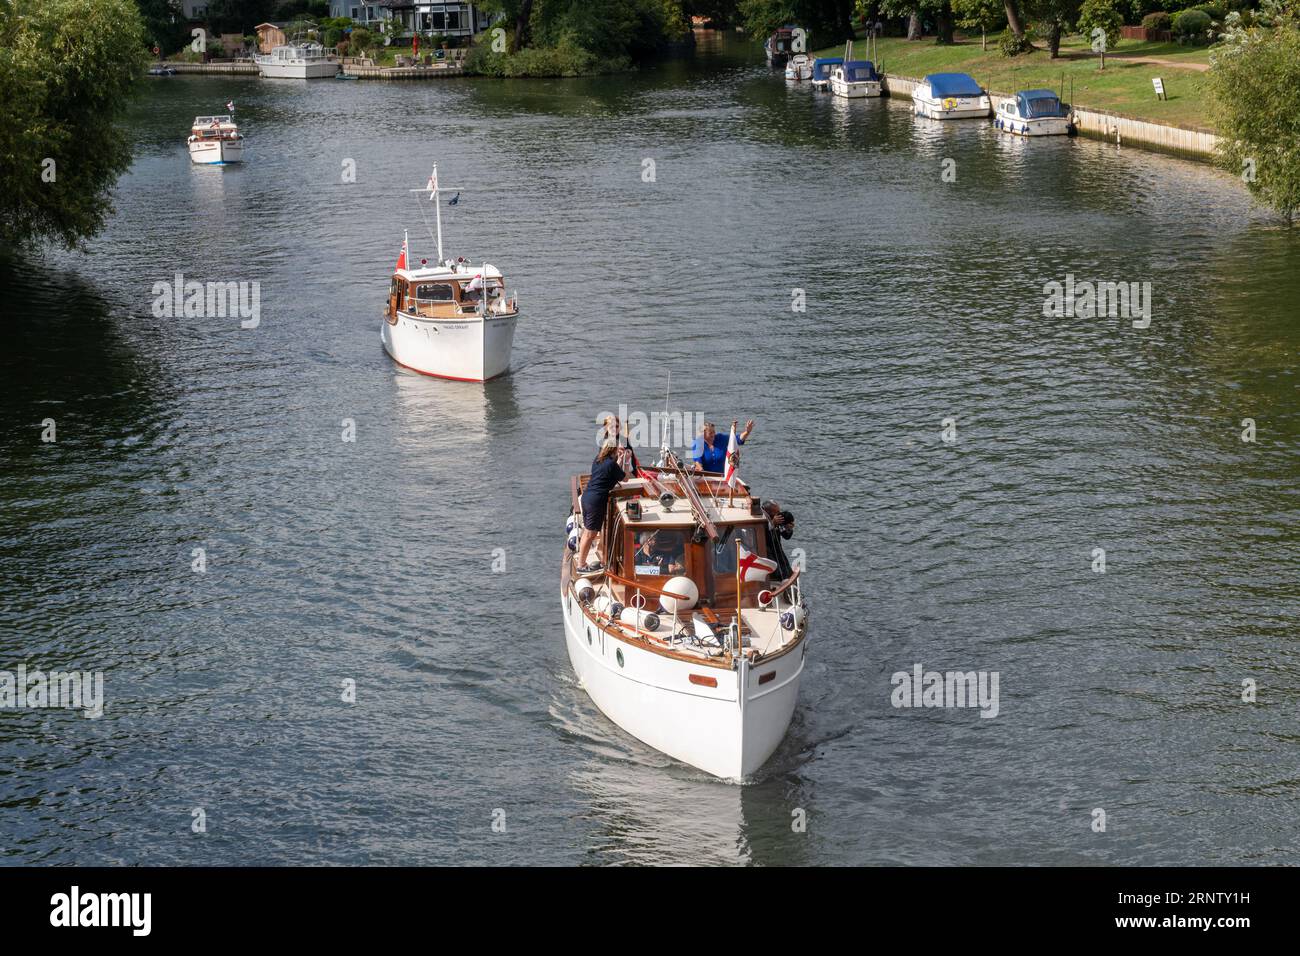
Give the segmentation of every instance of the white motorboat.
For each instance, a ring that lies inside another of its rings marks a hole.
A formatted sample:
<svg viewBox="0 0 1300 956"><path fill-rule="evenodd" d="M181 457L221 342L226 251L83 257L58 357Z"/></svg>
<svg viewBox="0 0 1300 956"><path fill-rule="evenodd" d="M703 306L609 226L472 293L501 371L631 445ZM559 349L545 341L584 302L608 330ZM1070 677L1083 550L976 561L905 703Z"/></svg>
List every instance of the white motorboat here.
<svg viewBox="0 0 1300 956"><path fill-rule="evenodd" d="M799 53L790 57L787 61L785 69L785 78L797 82L812 79L812 65L808 55Z"/></svg>
<svg viewBox="0 0 1300 956"><path fill-rule="evenodd" d="M402 250L393 273L381 333L382 345L395 362L427 375L464 381L483 382L507 372L518 315L517 296L507 296L502 271L485 262L474 264L464 258L443 258L440 194L436 165L426 189L412 191L430 196L436 208L438 260L432 266L423 259L417 267L408 262L409 240L404 238Z"/></svg>
<svg viewBox="0 0 1300 956"><path fill-rule="evenodd" d="M966 73L939 73L927 75L913 90L912 95L915 115L941 120L981 117L987 117L991 111L990 98L980 85Z"/></svg>
<svg viewBox="0 0 1300 956"><path fill-rule="evenodd" d="M336 50L311 42L303 42L274 47L270 54L258 54L254 58L260 74L264 78L281 78L302 79L334 77L341 69Z"/></svg>
<svg viewBox="0 0 1300 956"><path fill-rule="evenodd" d="M1019 91L1015 96L1001 100L995 113L993 125L998 129L1012 134L1028 136L1067 135L1072 131L1071 113L1067 105L1063 104L1055 93L1046 89Z"/></svg>
<svg viewBox="0 0 1300 956"><path fill-rule="evenodd" d="M664 466L642 470L612 492L601 535L605 568L580 576L566 547L560 594L569 657L579 681L599 709L618 726L655 749L717 777L737 779L751 775L765 763L785 737L796 703L807 650L807 606L801 593L800 572L786 564L757 500L742 482L731 495L719 475L689 474L673 454L666 453ZM588 475L573 478L569 531L581 526L581 497ZM768 579L785 571L785 580Z"/></svg>
<svg viewBox="0 0 1300 956"><path fill-rule="evenodd" d="M192 164L219 165L243 162L244 136L239 132L232 115L196 116L187 143Z"/></svg>
<svg viewBox="0 0 1300 956"><path fill-rule="evenodd" d="M881 97L882 87L879 75L871 61L854 61L850 60L831 68L829 82L830 90L834 95L847 98Z"/></svg>

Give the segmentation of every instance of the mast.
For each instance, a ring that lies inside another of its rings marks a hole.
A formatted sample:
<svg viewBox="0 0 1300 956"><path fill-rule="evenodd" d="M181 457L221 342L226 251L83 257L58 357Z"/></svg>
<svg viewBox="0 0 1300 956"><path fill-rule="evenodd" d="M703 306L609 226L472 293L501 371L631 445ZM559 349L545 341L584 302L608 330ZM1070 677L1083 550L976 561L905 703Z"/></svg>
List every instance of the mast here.
<svg viewBox="0 0 1300 956"><path fill-rule="evenodd" d="M444 262L442 238L441 205L439 197L439 186L437 174L437 164L435 163L433 167L433 185L431 198L435 203L437 230L438 264L440 268Z"/></svg>

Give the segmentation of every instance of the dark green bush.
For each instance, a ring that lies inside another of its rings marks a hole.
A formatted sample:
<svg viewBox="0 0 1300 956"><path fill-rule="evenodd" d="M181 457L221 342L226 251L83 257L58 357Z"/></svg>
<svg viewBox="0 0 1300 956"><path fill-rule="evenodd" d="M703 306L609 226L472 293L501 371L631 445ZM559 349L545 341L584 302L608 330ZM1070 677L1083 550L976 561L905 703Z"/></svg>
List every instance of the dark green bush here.
<svg viewBox="0 0 1300 956"><path fill-rule="evenodd" d="M1208 41L1208 35L1211 25L1211 17L1202 10L1196 9L1189 9L1181 12L1174 18L1173 23L1174 32L1181 39L1196 42Z"/></svg>
<svg viewBox="0 0 1300 956"><path fill-rule="evenodd" d="M1148 14L1142 18L1141 24L1146 30L1161 31L1172 31L1172 18L1168 13L1157 11Z"/></svg>
<svg viewBox="0 0 1300 956"><path fill-rule="evenodd" d="M1032 45L1028 37L1017 37L1008 27L999 35L998 46L1001 54L1006 57L1014 57L1028 52L1032 49Z"/></svg>

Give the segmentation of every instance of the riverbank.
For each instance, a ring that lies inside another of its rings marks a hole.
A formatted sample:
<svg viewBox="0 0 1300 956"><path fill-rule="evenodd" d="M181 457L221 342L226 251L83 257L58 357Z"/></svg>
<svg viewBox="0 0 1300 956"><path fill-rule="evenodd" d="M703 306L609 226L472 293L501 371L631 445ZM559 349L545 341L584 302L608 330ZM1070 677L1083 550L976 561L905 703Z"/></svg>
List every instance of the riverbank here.
<svg viewBox="0 0 1300 956"><path fill-rule="evenodd" d="M1123 40L1107 58L1104 72L1081 37L1071 37L1062 43L1060 58L1053 60L1044 48L1014 58L1002 57L993 38L989 39L987 50L982 50L979 38L960 37L954 45L938 45L929 37L920 41L884 37L876 42L877 66L883 73L919 78L934 72L967 72L989 90L1010 91L1032 88L1064 89L1065 98L1081 108L1140 121L1212 133L1204 87L1209 51L1206 47L1181 47L1176 44ZM1157 100L1151 79L1162 78L1168 99ZM868 60L866 40L856 41L854 55ZM814 56L841 56L843 47L821 49Z"/></svg>

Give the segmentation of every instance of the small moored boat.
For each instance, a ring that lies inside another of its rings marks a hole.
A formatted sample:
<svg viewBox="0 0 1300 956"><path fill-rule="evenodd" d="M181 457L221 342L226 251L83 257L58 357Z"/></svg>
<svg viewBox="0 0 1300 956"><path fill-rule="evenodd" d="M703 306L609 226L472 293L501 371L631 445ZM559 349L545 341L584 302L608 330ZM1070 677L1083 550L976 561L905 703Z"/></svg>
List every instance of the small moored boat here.
<svg viewBox="0 0 1300 956"><path fill-rule="evenodd" d="M790 27L782 27L773 32L764 42L764 49L769 65L778 66L784 65L789 56L794 52L794 29Z"/></svg>
<svg viewBox="0 0 1300 956"><path fill-rule="evenodd" d="M658 468L643 468L611 493L601 535L605 569L578 575L569 548L565 549L560 594L569 657L580 682L598 708L619 727L663 753L721 778L743 778L758 770L783 740L795 707L807 649L807 607L801 592L800 571L778 559L759 501L742 482L731 494L718 475L689 473L668 450ZM573 477L569 533L582 526L580 499L589 475ZM784 566L785 580L774 580Z"/></svg>
<svg viewBox="0 0 1300 956"><path fill-rule="evenodd" d="M812 66L809 58L806 54L800 53L792 56L788 59L785 70L785 78L788 80L801 81L812 78Z"/></svg>
<svg viewBox="0 0 1300 956"><path fill-rule="evenodd" d="M517 297L506 295L504 278L499 269L485 262L475 266L463 257L443 259L440 195L436 164L427 187L412 192L429 195L436 207L438 260L431 266L423 259L417 268L408 263L409 240L405 238L393 274L381 329L382 345L395 362L424 374L463 381L483 382L507 372L518 314Z"/></svg>
<svg viewBox="0 0 1300 956"><path fill-rule="evenodd" d="M987 117L990 112L990 99L982 87L967 73L939 73L927 75L912 93L915 115L941 120L979 117Z"/></svg>
<svg viewBox="0 0 1300 956"><path fill-rule="evenodd" d="M881 97L882 93L880 78L871 61L854 61L850 60L832 69L830 77L830 90L834 95L847 98Z"/></svg>
<svg viewBox="0 0 1300 956"><path fill-rule="evenodd" d="M242 162L244 139L231 115L196 116L187 143L192 164L219 165Z"/></svg>
<svg viewBox="0 0 1300 956"><path fill-rule="evenodd" d="M815 90L824 90L828 88L832 69L836 66L842 65L844 61L842 57L826 57L817 59L813 62L811 82Z"/></svg>
<svg viewBox="0 0 1300 956"><path fill-rule="evenodd" d="M1010 133L1027 136L1066 135L1071 132L1071 111L1050 89L1022 90L1013 96L1001 100L995 113L993 126L998 129Z"/></svg>

